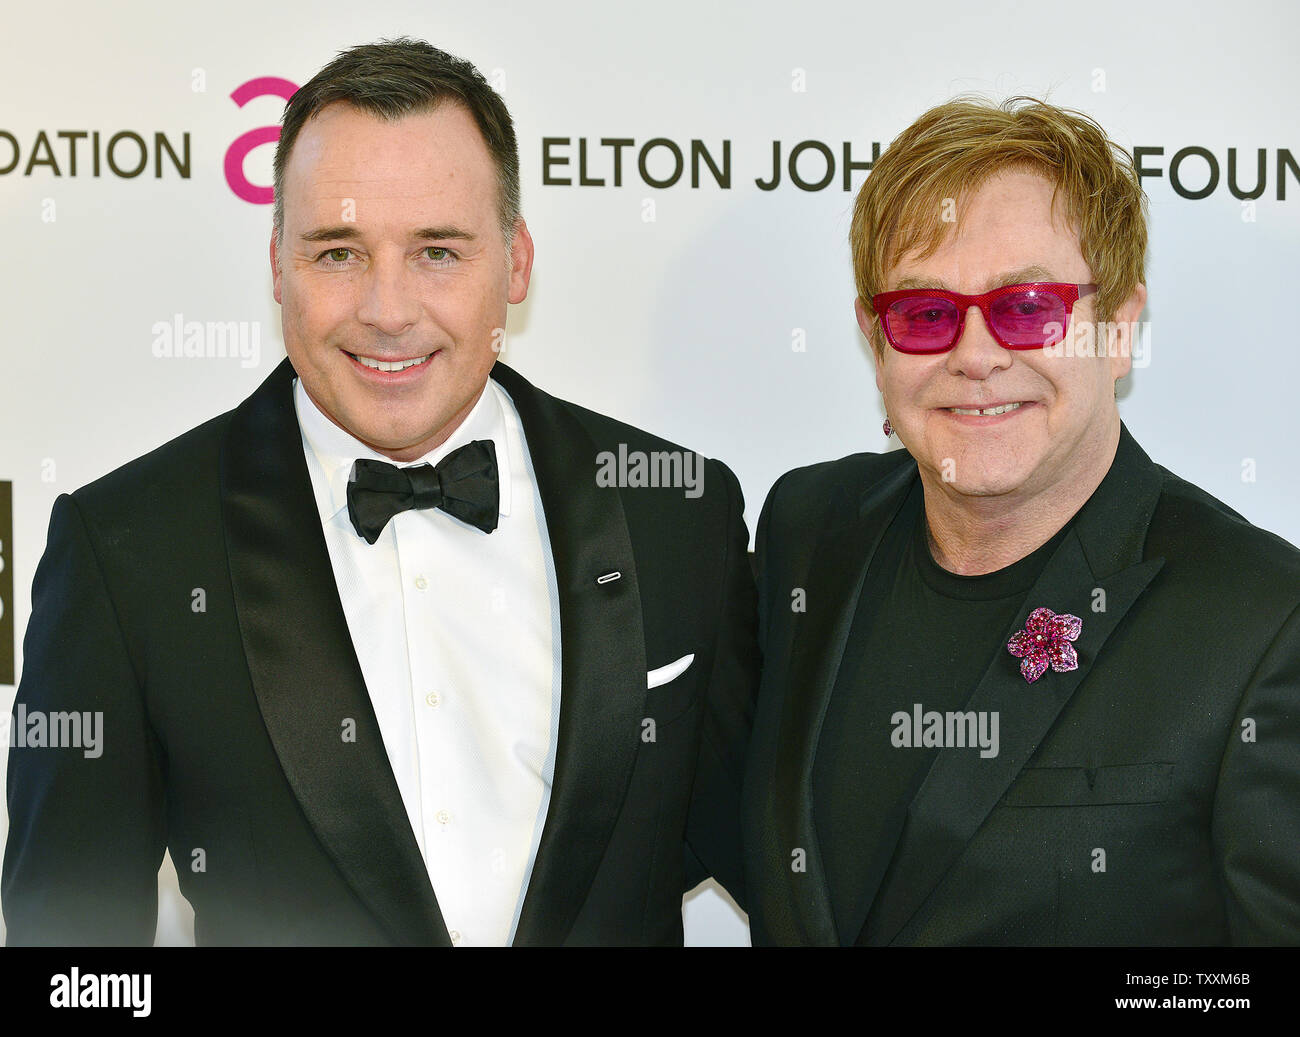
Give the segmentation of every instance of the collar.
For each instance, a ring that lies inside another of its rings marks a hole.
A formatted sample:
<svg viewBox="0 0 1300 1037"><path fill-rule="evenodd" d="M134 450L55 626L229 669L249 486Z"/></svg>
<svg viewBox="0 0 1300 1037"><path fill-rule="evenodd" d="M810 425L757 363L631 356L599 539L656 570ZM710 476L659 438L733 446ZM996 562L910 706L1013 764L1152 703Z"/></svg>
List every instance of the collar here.
<svg viewBox="0 0 1300 1037"><path fill-rule="evenodd" d="M324 524L347 508L346 489L354 461L363 458L398 464L364 444L325 416L306 392L300 378L295 378L293 393L295 408L303 439L308 448L309 468L317 509ZM491 439L495 445L499 479L499 515L509 516L511 499L510 452L502 398L503 391L489 378L484 389L468 415L444 443L416 460L398 465L403 468L424 463L435 464L452 451L474 440Z"/></svg>
<svg viewBox="0 0 1300 1037"><path fill-rule="evenodd" d="M1147 454L1121 420L1120 437L1111 466L1091 496L1065 524L1072 523L1089 567L1098 578L1108 576L1143 560L1147 533L1164 484L1164 472ZM873 528L887 526L893 515L905 503L908 491L920 478L916 462L905 449L890 452L887 456L898 455L897 467L865 487L859 492L857 521L865 521L871 515Z"/></svg>
<svg viewBox="0 0 1300 1037"><path fill-rule="evenodd" d="M1075 525L1084 554L1095 575L1102 579L1144 560L1148 530L1165 484L1165 472L1147 454L1122 422L1120 439L1110 468L1101 483L1077 514Z"/></svg>

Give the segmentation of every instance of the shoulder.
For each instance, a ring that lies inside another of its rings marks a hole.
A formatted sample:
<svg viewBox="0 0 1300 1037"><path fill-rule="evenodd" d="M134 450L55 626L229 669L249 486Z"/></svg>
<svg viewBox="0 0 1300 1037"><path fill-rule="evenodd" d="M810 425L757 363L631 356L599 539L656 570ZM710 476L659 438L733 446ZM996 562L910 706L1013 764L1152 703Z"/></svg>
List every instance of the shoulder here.
<svg viewBox="0 0 1300 1037"><path fill-rule="evenodd" d="M873 487L895 475L902 469L914 465L911 455L904 449L882 453L859 453L794 469L781 476L769 491L763 510L765 519L772 523L797 522L804 527L837 506L850 506L855 509L864 496L869 496Z"/></svg>
<svg viewBox="0 0 1300 1037"><path fill-rule="evenodd" d="M576 422L599 448L616 448L620 443L646 450L673 451L685 452L686 448L637 427L571 401L555 396L540 388L505 364L497 362L491 376L508 394L526 425L529 417L538 413L561 413Z"/></svg>
<svg viewBox="0 0 1300 1037"><path fill-rule="evenodd" d="M1280 536L1256 526L1225 503L1199 487L1158 466L1163 478L1162 489L1148 531L1146 550L1147 557L1163 556L1172 576L1185 575L1201 583L1209 592L1219 596L1219 607L1226 609L1248 607L1253 611L1295 608L1300 602L1300 550Z"/></svg>
<svg viewBox="0 0 1300 1037"><path fill-rule="evenodd" d="M598 448L616 452L621 445L644 452L677 453L695 452L682 445L607 415L568 401L556 400L559 404L566 408L577 420L591 437Z"/></svg>
<svg viewBox="0 0 1300 1037"><path fill-rule="evenodd" d="M188 505L207 491L216 503L221 445L234 412L230 411L209 420L74 491L71 496L83 513L107 522L125 522L137 517L144 521L150 516L160 517L180 505Z"/></svg>
<svg viewBox="0 0 1300 1037"><path fill-rule="evenodd" d="M688 503L700 495L707 501L740 500L739 481L724 463L677 443L603 413L545 392L500 362L494 367L493 377L509 395L524 426L530 453L544 446L533 438L541 419L549 420L551 428L567 433L567 443L547 442L544 447L566 451L572 463L591 466L593 478L612 479L621 489L673 490L669 493L637 494L667 501L684 499ZM683 498L682 481L690 485L697 479L700 493L691 492ZM556 415L563 415L564 422L555 422ZM726 494L717 493L720 486Z"/></svg>

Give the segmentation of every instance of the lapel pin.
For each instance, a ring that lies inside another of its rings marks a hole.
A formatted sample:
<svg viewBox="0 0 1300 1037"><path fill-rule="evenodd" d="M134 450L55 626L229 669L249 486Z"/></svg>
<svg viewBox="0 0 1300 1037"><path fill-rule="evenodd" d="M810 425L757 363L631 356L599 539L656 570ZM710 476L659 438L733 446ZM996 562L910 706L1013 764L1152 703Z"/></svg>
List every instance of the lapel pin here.
<svg viewBox="0 0 1300 1037"><path fill-rule="evenodd" d="M601 585L611 583L620 579L622 575L620 571L615 570L596 577L596 584Z"/></svg>
<svg viewBox="0 0 1300 1037"><path fill-rule="evenodd" d="M1027 683L1034 683L1049 667L1058 673L1078 669L1077 653L1073 644L1081 632L1081 619L1071 614L1056 614L1043 606L1030 613L1024 629L1015 633L1007 643L1008 651L1015 657L1021 659L1020 671Z"/></svg>

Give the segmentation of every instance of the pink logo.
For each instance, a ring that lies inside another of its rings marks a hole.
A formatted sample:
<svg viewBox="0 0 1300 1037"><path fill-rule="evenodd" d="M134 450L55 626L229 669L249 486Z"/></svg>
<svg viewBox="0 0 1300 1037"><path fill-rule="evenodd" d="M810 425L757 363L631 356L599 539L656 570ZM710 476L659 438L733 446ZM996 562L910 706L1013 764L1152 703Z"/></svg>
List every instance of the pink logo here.
<svg viewBox="0 0 1300 1037"><path fill-rule="evenodd" d="M244 161L249 153L263 144L278 142L281 127L277 124L257 128L238 137L228 148L224 163L225 177L230 188L238 197L249 203L263 205L274 202L273 187L252 184L244 174ZM270 76L252 79L238 87L230 96L241 109L250 100L267 95L278 96L287 102L298 89L296 85L285 79Z"/></svg>

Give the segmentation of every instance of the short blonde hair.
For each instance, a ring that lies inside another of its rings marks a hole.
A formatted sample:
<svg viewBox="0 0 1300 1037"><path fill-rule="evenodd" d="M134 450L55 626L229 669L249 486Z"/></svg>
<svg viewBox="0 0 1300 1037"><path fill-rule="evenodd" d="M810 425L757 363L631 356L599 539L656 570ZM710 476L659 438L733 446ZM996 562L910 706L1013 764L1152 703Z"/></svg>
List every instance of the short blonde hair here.
<svg viewBox="0 0 1300 1037"><path fill-rule="evenodd" d="M1147 244L1147 201L1130 157L1090 116L1019 95L998 105L979 97L960 97L927 111L898 136L874 164L856 199L850 234L856 289L867 313L874 315L871 298L886 289L884 275L900 258L916 250L924 258L940 246L953 224L943 220L945 205L958 205L992 176L1016 167L1038 172L1056 186L1054 200L1063 195L1065 214L1079 234L1082 255L1097 285L1096 319L1109 321L1137 284L1144 282ZM877 316L871 341L878 354L884 347Z"/></svg>

